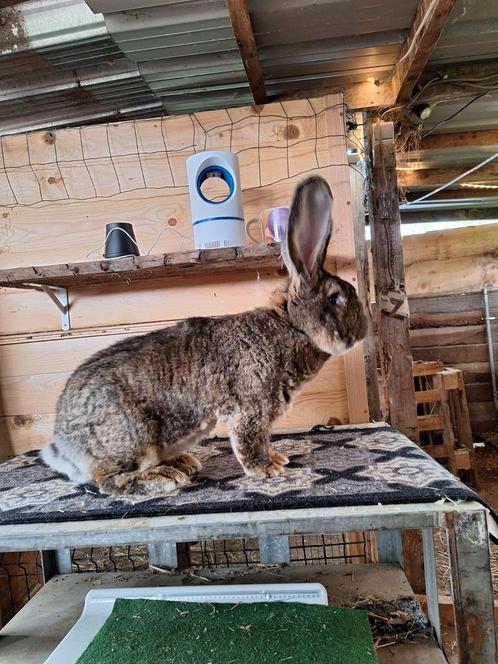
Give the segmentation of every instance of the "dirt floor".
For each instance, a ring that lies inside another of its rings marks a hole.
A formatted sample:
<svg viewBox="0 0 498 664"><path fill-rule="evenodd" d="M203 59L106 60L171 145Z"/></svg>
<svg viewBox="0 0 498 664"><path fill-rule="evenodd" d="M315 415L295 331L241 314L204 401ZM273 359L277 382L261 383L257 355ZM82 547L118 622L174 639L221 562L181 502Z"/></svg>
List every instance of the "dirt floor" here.
<svg viewBox="0 0 498 664"><path fill-rule="evenodd" d="M489 506L498 513L498 433L491 433L483 437L485 442L483 447L476 448L480 488L479 493ZM438 584L440 594L449 594L449 579L448 560L444 530L436 533L435 539L438 573ZM498 599L498 544L491 543L491 566L495 599Z"/></svg>

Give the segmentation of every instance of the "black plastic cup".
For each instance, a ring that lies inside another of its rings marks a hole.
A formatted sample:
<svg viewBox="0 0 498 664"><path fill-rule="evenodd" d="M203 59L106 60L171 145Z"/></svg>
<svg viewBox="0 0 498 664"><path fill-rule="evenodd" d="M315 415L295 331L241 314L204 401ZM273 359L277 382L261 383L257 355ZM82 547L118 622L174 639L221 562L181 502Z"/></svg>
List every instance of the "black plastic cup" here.
<svg viewBox="0 0 498 664"><path fill-rule="evenodd" d="M104 256L109 259L133 255L139 256L140 252L137 246L132 224L130 223L111 223L106 225L106 236L105 251Z"/></svg>

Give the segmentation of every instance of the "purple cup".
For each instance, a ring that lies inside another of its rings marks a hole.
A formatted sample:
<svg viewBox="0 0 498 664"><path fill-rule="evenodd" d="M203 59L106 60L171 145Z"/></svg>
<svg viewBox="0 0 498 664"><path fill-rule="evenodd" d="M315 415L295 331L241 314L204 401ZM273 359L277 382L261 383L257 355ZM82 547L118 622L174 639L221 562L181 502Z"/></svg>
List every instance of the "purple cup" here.
<svg viewBox="0 0 498 664"><path fill-rule="evenodd" d="M268 220L267 224L268 230L272 237L276 242L280 242L283 238L288 224L289 214L289 208L285 206L277 207L271 209L268 216Z"/></svg>

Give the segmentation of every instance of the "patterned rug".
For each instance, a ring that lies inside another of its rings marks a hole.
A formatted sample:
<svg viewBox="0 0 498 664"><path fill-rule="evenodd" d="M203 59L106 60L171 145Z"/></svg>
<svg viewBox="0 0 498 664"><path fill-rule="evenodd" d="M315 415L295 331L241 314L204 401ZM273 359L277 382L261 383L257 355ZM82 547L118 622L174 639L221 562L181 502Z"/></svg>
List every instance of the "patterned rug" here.
<svg viewBox="0 0 498 664"><path fill-rule="evenodd" d="M273 448L289 457L290 462L284 475L266 480L256 480L244 476L227 440L213 439L202 442L194 451L204 466L194 484L167 495L133 501L112 499L102 495L92 485L78 486L44 465L39 459L36 451L21 455L0 465L0 524L68 521L113 518L299 508L428 502L434 502L445 498L449 500L481 500L478 496L424 452L396 430L389 427L377 427L329 429L322 427L306 433L275 435L272 440Z"/></svg>

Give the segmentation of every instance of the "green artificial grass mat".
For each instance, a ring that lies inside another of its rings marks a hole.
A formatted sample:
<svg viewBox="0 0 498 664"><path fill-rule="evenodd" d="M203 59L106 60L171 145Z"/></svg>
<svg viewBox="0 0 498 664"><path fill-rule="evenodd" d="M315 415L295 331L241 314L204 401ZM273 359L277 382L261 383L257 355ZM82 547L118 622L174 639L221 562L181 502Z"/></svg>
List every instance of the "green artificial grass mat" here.
<svg viewBox="0 0 498 664"><path fill-rule="evenodd" d="M277 603L217 604L148 600L117 599L111 615L76 664L278 664L374 664L377 660L366 611L295 603Z"/></svg>

